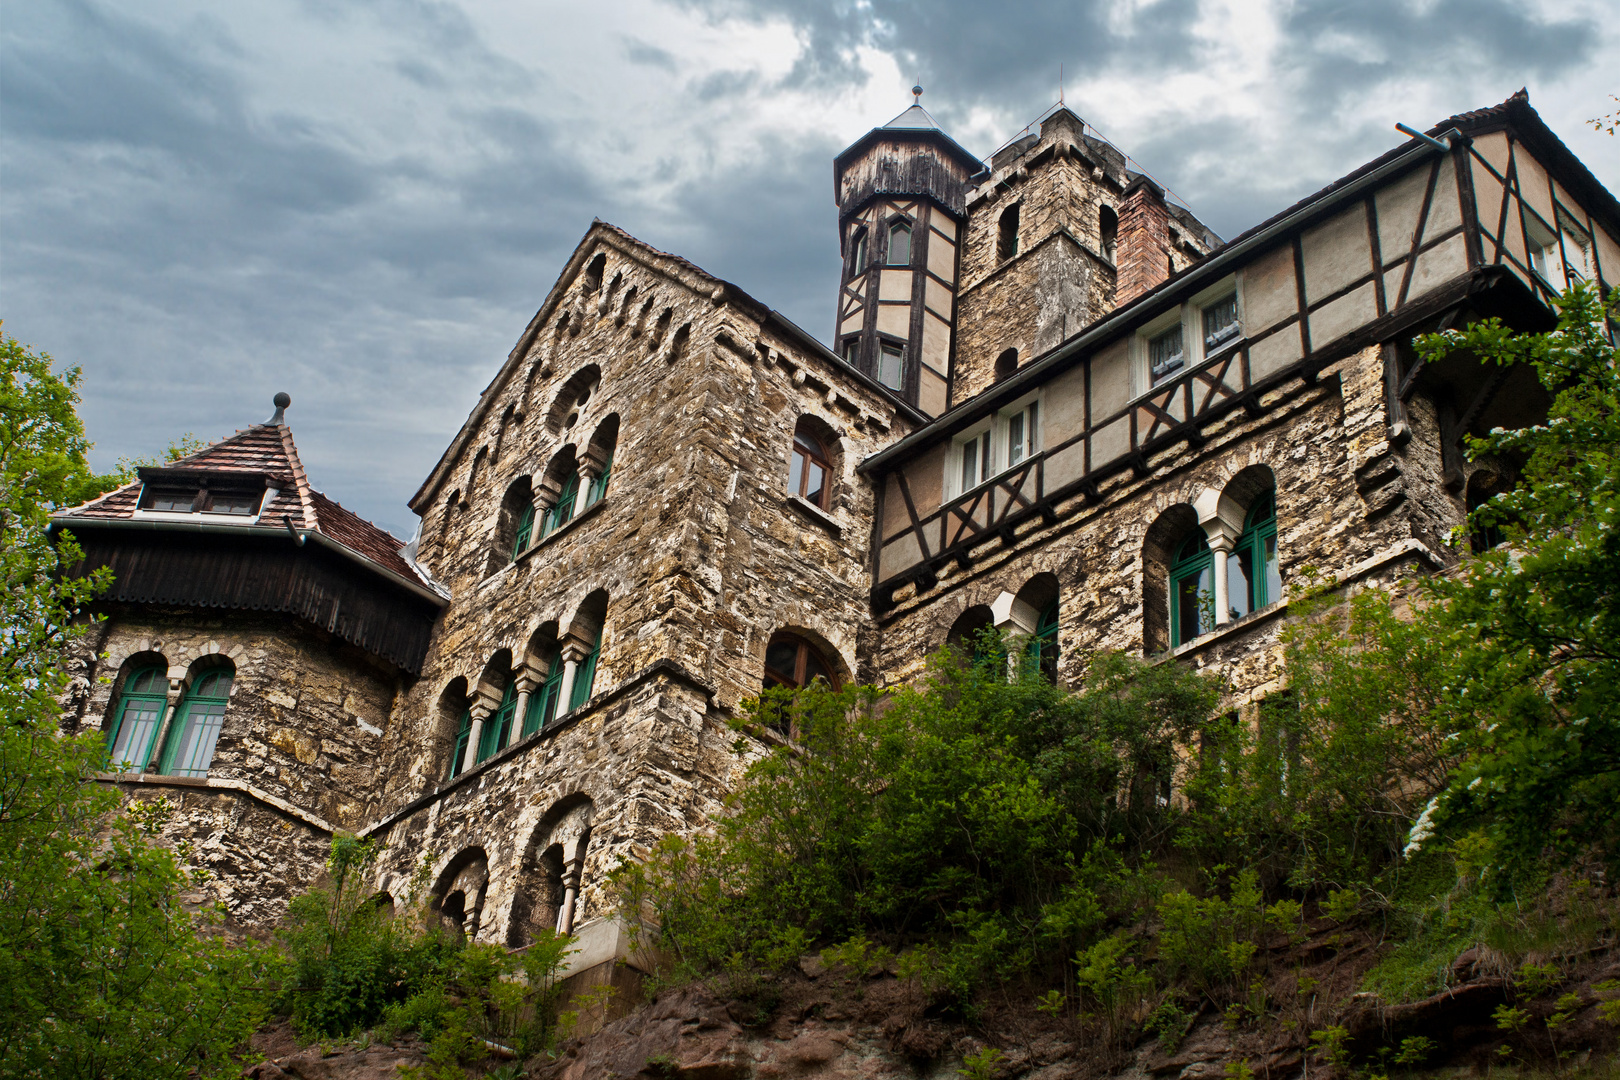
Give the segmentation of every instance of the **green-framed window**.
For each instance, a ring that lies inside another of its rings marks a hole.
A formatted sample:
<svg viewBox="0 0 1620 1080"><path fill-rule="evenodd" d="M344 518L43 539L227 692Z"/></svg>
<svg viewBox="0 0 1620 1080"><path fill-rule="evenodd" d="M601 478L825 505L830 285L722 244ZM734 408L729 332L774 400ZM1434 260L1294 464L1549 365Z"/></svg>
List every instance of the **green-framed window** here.
<svg viewBox="0 0 1620 1080"><path fill-rule="evenodd" d="M528 701L521 734L526 737L542 729L554 720L557 714L561 687L565 666L560 651L554 657L545 680Z"/></svg>
<svg viewBox="0 0 1620 1080"><path fill-rule="evenodd" d="M532 537L535 518L535 510L532 502L524 506L519 516L511 556L514 562L529 546Z"/></svg>
<svg viewBox="0 0 1620 1080"><path fill-rule="evenodd" d="M213 756L228 702L229 693L234 677L233 671L227 668L216 668L200 673L179 704L165 747L159 770L165 774L194 777L206 777Z"/></svg>
<svg viewBox="0 0 1620 1080"><path fill-rule="evenodd" d="M1282 587L1278 560L1275 492L1270 490L1256 499L1247 515L1244 528L1228 561L1228 592L1232 618L1238 618L1282 599Z"/></svg>
<svg viewBox="0 0 1620 1080"><path fill-rule="evenodd" d="M516 706L516 678L508 680L499 705L482 727L476 760L482 761L492 756L505 746L514 718Z"/></svg>
<svg viewBox="0 0 1620 1080"><path fill-rule="evenodd" d="M1194 530L1178 548L1170 570L1170 611L1171 647L1177 647L1215 629L1214 589L1214 558L1203 530Z"/></svg>
<svg viewBox="0 0 1620 1080"><path fill-rule="evenodd" d="M149 760L167 703L166 694L168 684L165 669L158 665L133 670L126 679L114 716L113 725L107 737L107 769L113 772L141 772Z"/></svg>
<svg viewBox="0 0 1620 1080"><path fill-rule="evenodd" d="M542 524L542 539L572 519L574 514L575 504L578 499L580 475L577 468L568 474L561 487L557 502L546 514Z"/></svg>
<svg viewBox="0 0 1620 1080"><path fill-rule="evenodd" d="M470 708L463 712L458 722L452 757L448 773L448 777L452 778L460 774L465 758L467 746L470 739L472 721Z"/></svg>
<svg viewBox="0 0 1620 1080"><path fill-rule="evenodd" d="M591 697L597 663L601 647L602 630L598 630L589 653L577 667L567 710L571 711L581 706Z"/></svg>
<svg viewBox="0 0 1620 1080"><path fill-rule="evenodd" d="M589 507L602 499L605 495L610 479L612 467L612 455L609 454L601 473L589 486L585 505Z"/></svg>
<svg viewBox="0 0 1620 1080"><path fill-rule="evenodd" d="M1027 647L1030 662L1037 667L1048 681L1055 683L1057 678L1058 642L1058 626L1059 604L1055 598L1041 613L1034 633Z"/></svg>

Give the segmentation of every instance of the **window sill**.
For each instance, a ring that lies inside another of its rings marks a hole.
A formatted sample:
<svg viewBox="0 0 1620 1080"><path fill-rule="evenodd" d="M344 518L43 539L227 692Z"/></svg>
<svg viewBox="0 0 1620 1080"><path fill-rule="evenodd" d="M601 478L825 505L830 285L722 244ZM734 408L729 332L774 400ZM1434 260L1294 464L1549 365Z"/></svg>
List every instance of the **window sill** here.
<svg viewBox="0 0 1620 1080"><path fill-rule="evenodd" d="M567 534L579 524L599 512L609 501L609 496L604 495L601 499L576 513L571 519L544 537L534 542L514 559L512 565L522 562L541 549Z"/></svg>
<svg viewBox="0 0 1620 1080"><path fill-rule="evenodd" d="M843 527L833 516L804 497L794 494L786 497L787 504L803 516L830 533L835 538L841 538Z"/></svg>

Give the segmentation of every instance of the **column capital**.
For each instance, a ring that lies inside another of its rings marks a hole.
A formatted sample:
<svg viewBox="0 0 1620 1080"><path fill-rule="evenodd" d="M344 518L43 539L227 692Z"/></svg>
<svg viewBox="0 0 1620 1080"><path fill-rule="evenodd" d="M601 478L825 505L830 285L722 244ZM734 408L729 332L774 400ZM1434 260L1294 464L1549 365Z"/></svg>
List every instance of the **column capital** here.
<svg viewBox="0 0 1620 1080"><path fill-rule="evenodd" d="M595 644L570 633L563 641L560 646L560 652L565 663L581 664L593 650Z"/></svg>

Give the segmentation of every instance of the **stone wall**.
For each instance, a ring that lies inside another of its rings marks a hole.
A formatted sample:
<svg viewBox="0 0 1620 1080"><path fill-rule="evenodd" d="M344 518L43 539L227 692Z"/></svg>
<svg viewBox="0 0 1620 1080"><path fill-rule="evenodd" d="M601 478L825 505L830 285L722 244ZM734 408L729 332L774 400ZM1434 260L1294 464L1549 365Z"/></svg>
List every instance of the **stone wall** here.
<svg viewBox="0 0 1620 1080"><path fill-rule="evenodd" d="M115 606L87 643L100 655L86 663L72 721L76 732L105 732L114 718L124 676L153 662L167 669L173 689L210 664L228 660L235 670L230 699L206 778L170 777L148 772L118 784L125 794L143 798L167 797L177 811L162 834L166 841L190 840L200 864L214 873L204 892L224 902L234 921L265 926L279 918L289 897L308 887L323 868L332 828L359 829L371 819L381 779L377 768L398 680L392 668L331 636L288 617Z"/></svg>

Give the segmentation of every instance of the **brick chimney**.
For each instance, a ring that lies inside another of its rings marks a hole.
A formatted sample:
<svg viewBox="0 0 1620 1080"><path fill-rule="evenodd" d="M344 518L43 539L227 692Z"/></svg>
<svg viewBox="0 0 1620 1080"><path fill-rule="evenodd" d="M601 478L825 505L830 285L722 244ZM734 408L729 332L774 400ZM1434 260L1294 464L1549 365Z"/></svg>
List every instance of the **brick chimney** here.
<svg viewBox="0 0 1620 1080"><path fill-rule="evenodd" d="M1137 176L1125 189L1118 210L1115 307L1120 307L1167 280L1169 276L1169 217L1162 190L1145 176Z"/></svg>

